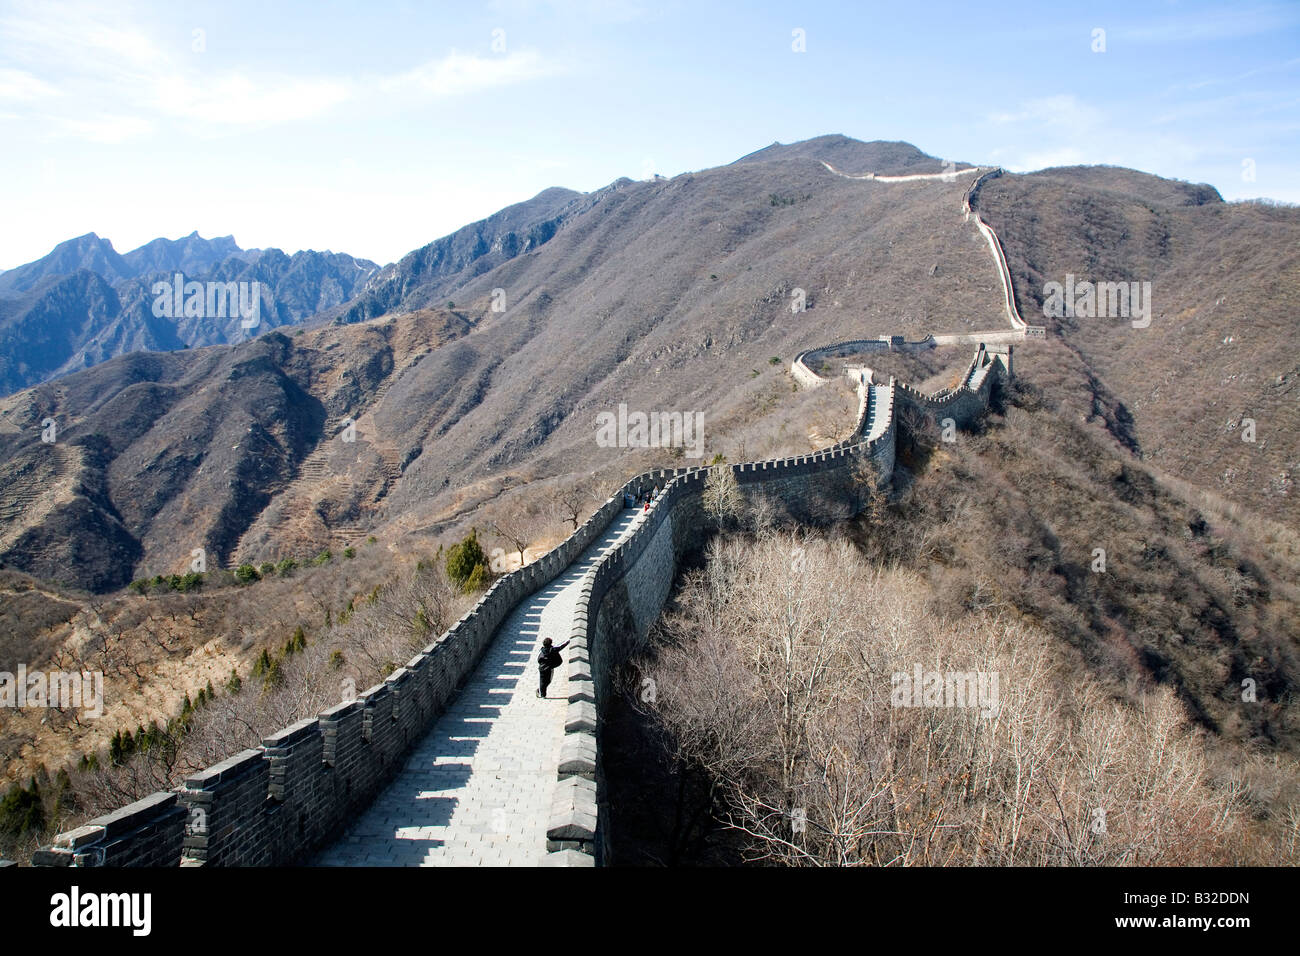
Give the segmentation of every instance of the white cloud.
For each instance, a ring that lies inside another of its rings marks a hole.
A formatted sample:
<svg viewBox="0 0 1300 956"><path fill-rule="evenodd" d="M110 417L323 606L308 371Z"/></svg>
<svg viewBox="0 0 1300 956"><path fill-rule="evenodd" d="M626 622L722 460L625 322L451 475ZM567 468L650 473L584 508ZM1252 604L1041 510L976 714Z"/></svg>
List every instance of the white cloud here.
<svg viewBox="0 0 1300 956"><path fill-rule="evenodd" d="M1285 72L1300 66L1300 58L1294 58L1287 60L1269 64L1238 73L1232 76L1209 78L1183 85L1175 85L1173 89L1197 90L1209 86L1236 83L1248 78L1280 72Z"/></svg>
<svg viewBox="0 0 1300 956"><path fill-rule="evenodd" d="M377 75L287 75L240 65L215 73L193 57L188 42L164 45L131 21L130 10L115 10L111 21L103 11L77 3L20 3L0 16L0 40L12 65L0 70L0 101L12 110L43 99L42 108L25 116L36 134L81 137L93 142L117 143L171 124L198 138L219 136L318 118L349 101L376 102L392 95L445 99L528 82L567 71L561 63L529 50L486 56L453 52L403 71ZM51 106L55 94L60 94L56 109Z"/></svg>
<svg viewBox="0 0 1300 956"><path fill-rule="evenodd" d="M1300 19L1300 11L1294 7L1258 6L1251 8L1231 6L1221 11L1202 11L1176 19L1164 19L1133 27L1119 27L1113 31L1113 36L1124 42L1159 44L1186 44L1201 41L1217 41L1275 33L1294 27Z"/></svg>
<svg viewBox="0 0 1300 956"><path fill-rule="evenodd" d="M93 77L101 82L119 82L140 78L148 68L141 65L162 62L166 56L145 33L105 20L103 11L92 4L52 3L21 3L17 8L20 12L0 18L0 36L4 41L7 56L37 69L56 71L62 76Z"/></svg>
<svg viewBox="0 0 1300 956"><path fill-rule="evenodd" d="M1048 127L1080 131L1096 127L1105 122L1105 112L1086 104L1071 94L1059 94L1025 101L1017 112L990 114L989 120L1000 125L1032 123Z"/></svg>
<svg viewBox="0 0 1300 956"><path fill-rule="evenodd" d="M513 18L540 14L585 21L628 22L643 17L647 11L643 5L632 0L492 0L488 7L495 15Z"/></svg>
<svg viewBox="0 0 1300 956"><path fill-rule="evenodd" d="M1011 128L1012 141L995 152L1008 158L1002 164L1016 173L1054 166L1076 165L1100 161L1096 158L1100 130L1105 126L1105 113L1087 104L1069 93L1025 100L1015 111L992 114L988 118L994 125ZM1087 151L1078 144L1082 142L1088 145Z"/></svg>
<svg viewBox="0 0 1300 956"><path fill-rule="evenodd" d="M1021 152L1015 161L1004 164L1011 172L1025 172L1052 167L1082 165L1086 164L1090 161L1083 151L1076 147L1067 146L1038 152Z"/></svg>
<svg viewBox="0 0 1300 956"><path fill-rule="evenodd" d="M267 78L255 79L240 73L231 73L200 83L194 82L180 74L159 77L152 83L152 105L159 113L221 131L242 127L254 128L319 116L352 97L355 92L350 82L325 78Z"/></svg>
<svg viewBox="0 0 1300 956"><path fill-rule="evenodd" d="M534 51L515 52L505 55L484 56L452 52L442 59L429 61L407 72L380 78L377 85L385 92L414 91L437 97L465 95L483 90L516 84L565 72L559 63L545 60Z"/></svg>
<svg viewBox="0 0 1300 956"><path fill-rule="evenodd" d="M58 95L59 90L26 71L0 68L0 99L19 100L28 101Z"/></svg>
<svg viewBox="0 0 1300 956"><path fill-rule="evenodd" d="M1159 118L1148 116L1138 119L1131 113L1118 119L1070 94L1062 94L1027 100L1011 111L990 115L990 122L1004 129L1005 140L996 151L1003 165L1016 173L1056 166L1102 164L1119 165L1150 171L1188 167L1202 159L1205 149L1170 134L1154 131Z"/></svg>
<svg viewBox="0 0 1300 956"><path fill-rule="evenodd" d="M106 144L117 144L148 135L154 130L154 124L148 120L137 116L109 115L101 115L92 117L72 118L64 117L53 120L58 134L92 142Z"/></svg>

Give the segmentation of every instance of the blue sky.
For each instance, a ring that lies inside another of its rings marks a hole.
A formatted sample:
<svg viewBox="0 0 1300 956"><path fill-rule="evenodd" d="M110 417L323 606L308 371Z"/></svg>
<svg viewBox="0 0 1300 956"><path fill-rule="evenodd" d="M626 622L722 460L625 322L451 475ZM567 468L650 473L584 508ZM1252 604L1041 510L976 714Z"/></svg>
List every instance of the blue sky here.
<svg viewBox="0 0 1300 956"><path fill-rule="evenodd" d="M762 146L835 132L861 139L905 140L938 157L1026 170L1071 163L1111 163L1216 186L1228 199L1261 196L1300 203L1300 4L1294 3L842 3L725 3L624 0L493 0L461 2L56 3L0 0L0 269L41 257L61 240L94 230L124 252L156 236L233 234L241 246L332 249L384 262L553 184L589 191L622 176L670 175L726 163ZM805 51L796 53L795 30L803 30Z"/></svg>

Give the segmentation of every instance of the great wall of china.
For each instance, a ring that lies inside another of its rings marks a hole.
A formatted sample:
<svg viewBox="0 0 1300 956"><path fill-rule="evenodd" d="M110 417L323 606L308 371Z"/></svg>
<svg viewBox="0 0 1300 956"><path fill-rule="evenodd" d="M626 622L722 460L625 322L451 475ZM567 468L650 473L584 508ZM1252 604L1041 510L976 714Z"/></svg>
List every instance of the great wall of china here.
<svg viewBox="0 0 1300 956"><path fill-rule="evenodd" d="M997 238L969 208L972 195L993 170L977 178L963 198L963 210L986 235L1002 272L1011 329L989 334L956 386L930 395L894 381L878 385L866 369L849 369L860 398L857 419L849 437L815 453L765 461L648 472L630 480L561 544L534 562L497 579L470 611L406 664L360 695L264 738L261 744L189 777L175 790L161 791L63 834L33 855L33 866L187 866L396 863L598 865L608 857L610 816L604 797L602 716L618 670L643 643L670 592L680 560L714 532L702 498L711 475L729 470L747 507L763 507L780 520L817 524L853 516L893 473L902 410L967 428L985 413L995 386L1012 378L1012 347L1004 340L1037 334L1019 318ZM910 345L897 339L851 341L800 353L790 368L796 383L811 388L828 382L809 361ZM532 659L542 635L570 641L554 699L534 698ZM659 492L646 512L625 504L652 487ZM961 344L969 336L935 336L910 347ZM939 179L947 174L894 178L895 182Z"/></svg>

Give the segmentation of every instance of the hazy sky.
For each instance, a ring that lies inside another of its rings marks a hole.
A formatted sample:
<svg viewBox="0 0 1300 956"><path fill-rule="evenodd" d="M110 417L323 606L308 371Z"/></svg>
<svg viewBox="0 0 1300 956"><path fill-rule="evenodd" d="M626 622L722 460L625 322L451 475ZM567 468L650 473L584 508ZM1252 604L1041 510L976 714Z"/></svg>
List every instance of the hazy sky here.
<svg viewBox="0 0 1300 956"><path fill-rule="evenodd" d="M556 0L461 2L52 3L0 1L0 269L38 258L65 239L94 230L123 253L157 236L233 234L241 246L342 250L383 263L553 184L589 191L622 176L666 175L719 165L766 145L835 132L861 139L905 140L938 157L1025 170L1075 162L1119 164L1218 187L1226 199L1264 196L1300 203L1300 3L1159 3L992 3L741 3Z"/></svg>

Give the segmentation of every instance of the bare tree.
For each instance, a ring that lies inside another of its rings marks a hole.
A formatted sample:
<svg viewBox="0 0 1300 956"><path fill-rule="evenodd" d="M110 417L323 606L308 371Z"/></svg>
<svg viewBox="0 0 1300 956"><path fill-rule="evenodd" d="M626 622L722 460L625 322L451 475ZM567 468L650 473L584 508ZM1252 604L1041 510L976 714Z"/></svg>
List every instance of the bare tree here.
<svg viewBox="0 0 1300 956"><path fill-rule="evenodd" d="M576 531L578 527L580 518L585 510L588 496L577 486L570 488L561 488L552 492L549 499L553 510L561 520L572 522L572 530Z"/></svg>
<svg viewBox="0 0 1300 956"><path fill-rule="evenodd" d="M873 568L844 543L772 535L761 541L738 537L713 543L705 568L687 578L670 613L656 626L654 661L640 662L658 690L653 710L681 759L705 769L720 787L720 822L742 837L751 859L794 865L1134 865L1222 862L1239 859L1249 824L1238 790L1207 786L1205 749L1172 690L1149 692L1135 710L1064 668L1055 642L1022 622L987 612L945 618L927 606L925 583L911 572ZM996 675L993 694L972 702L894 697L921 669L938 681Z"/></svg>
<svg viewBox="0 0 1300 956"><path fill-rule="evenodd" d="M519 556L520 568L525 565L525 550L534 538L536 531L536 524L531 515L525 514L519 514L494 521L489 526L493 533L508 543Z"/></svg>
<svg viewBox="0 0 1300 956"><path fill-rule="evenodd" d="M729 465L715 465L710 469L702 495L702 502L705 512L720 525L725 526L735 521L742 515L743 498L737 481Z"/></svg>

